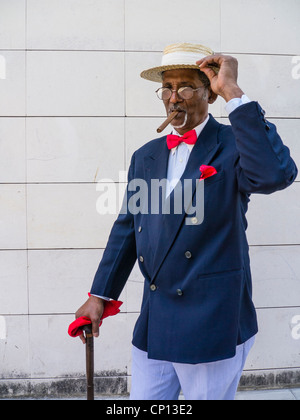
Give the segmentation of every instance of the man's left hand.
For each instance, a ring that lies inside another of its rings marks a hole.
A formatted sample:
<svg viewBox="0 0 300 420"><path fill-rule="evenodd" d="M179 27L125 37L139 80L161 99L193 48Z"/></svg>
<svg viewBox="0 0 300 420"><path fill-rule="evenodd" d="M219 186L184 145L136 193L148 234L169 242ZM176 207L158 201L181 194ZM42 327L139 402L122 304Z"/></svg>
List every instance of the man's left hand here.
<svg viewBox="0 0 300 420"><path fill-rule="evenodd" d="M216 94L223 97L226 102L234 98L241 97L244 93L239 87L237 83L238 73L238 61L233 57L219 54L215 54L204 58L196 62L202 72L206 74L206 75L210 81L212 91ZM219 68L219 72L217 73L209 66L214 66Z"/></svg>

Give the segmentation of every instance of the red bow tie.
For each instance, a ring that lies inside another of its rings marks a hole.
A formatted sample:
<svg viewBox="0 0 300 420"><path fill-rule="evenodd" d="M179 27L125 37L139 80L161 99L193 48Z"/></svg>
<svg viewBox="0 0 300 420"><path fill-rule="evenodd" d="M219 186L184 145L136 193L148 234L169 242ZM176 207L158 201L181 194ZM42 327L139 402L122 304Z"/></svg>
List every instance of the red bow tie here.
<svg viewBox="0 0 300 420"><path fill-rule="evenodd" d="M178 146L181 142L184 142L191 145L196 143L197 139L197 135L195 130L191 130L183 135L182 137L176 135L172 135L172 134L167 136L167 146L169 150L173 148Z"/></svg>

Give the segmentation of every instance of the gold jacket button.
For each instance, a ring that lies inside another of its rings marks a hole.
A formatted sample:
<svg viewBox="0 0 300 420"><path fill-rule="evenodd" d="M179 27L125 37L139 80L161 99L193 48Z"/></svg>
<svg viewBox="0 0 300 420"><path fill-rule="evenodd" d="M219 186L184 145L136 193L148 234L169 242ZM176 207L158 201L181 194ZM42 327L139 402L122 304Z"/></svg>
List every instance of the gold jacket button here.
<svg viewBox="0 0 300 420"><path fill-rule="evenodd" d="M155 291L157 288L155 284L151 284L150 286L150 290L153 291Z"/></svg>

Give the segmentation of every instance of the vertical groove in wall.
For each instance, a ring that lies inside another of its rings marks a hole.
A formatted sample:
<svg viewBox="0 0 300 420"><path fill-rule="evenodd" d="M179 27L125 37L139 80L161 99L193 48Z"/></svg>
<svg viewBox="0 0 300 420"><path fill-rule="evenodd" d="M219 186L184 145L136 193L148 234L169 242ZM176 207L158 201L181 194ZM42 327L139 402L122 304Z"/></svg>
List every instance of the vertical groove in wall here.
<svg viewBox="0 0 300 420"><path fill-rule="evenodd" d="M31 366L30 362L31 356L30 336L31 338L30 327L30 299L29 268L29 259L28 228L28 161L27 157L28 155L27 150L28 150L27 127L28 103L27 99L28 87L28 77L27 60L28 48L27 41L28 43L27 31L28 27L27 12L27 0L25 0L25 114L24 118L25 130L25 182L26 218L26 269L27 291L27 305L28 311L27 315L28 329L28 334L27 338L28 342L28 355L29 377L31 377Z"/></svg>

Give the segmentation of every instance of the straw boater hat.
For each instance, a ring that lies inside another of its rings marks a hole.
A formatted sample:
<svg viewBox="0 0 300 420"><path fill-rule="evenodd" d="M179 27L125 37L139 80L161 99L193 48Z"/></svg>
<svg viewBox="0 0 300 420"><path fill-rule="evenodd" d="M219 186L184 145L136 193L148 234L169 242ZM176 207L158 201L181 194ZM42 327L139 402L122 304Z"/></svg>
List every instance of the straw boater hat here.
<svg viewBox="0 0 300 420"><path fill-rule="evenodd" d="M214 52L209 48L199 44L183 43L176 43L166 47L163 53L162 62L161 66L152 68L144 71L141 73L141 77L148 80L156 82L162 82L162 74L164 71L178 69L199 69L195 62L207 56L214 54ZM217 72L218 68L211 66Z"/></svg>

